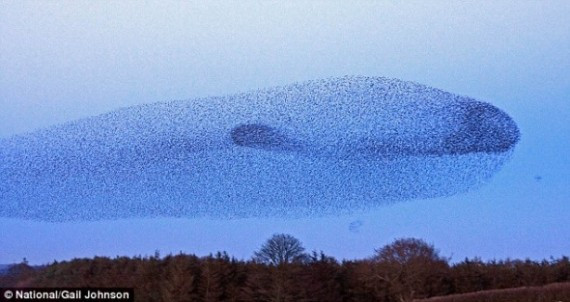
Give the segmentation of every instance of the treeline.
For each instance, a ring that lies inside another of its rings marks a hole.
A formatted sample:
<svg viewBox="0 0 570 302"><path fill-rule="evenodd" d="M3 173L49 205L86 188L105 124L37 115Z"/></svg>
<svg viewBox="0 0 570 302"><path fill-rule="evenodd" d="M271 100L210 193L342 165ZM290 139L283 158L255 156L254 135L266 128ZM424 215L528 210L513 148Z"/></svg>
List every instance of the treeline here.
<svg viewBox="0 0 570 302"><path fill-rule="evenodd" d="M157 254L152 256L82 259L54 263L38 268L33 268L24 263L12 267L7 275L0 276L0 286L35 287L134 287L137 301L365 301L412 301L418 299L488 290L542 285L570 281L570 261L568 257L541 261L521 260L483 261L479 259L467 259L451 265L448 259L440 256L434 247L418 239L400 239L375 251L373 256L364 260L339 261L322 253L305 253L299 241L290 235L278 234L267 241L251 260L240 260L230 257L226 252L204 257L182 254L163 257ZM561 301L570 301L570 293L565 293L567 298ZM570 288L566 286L561 289L567 292Z"/></svg>

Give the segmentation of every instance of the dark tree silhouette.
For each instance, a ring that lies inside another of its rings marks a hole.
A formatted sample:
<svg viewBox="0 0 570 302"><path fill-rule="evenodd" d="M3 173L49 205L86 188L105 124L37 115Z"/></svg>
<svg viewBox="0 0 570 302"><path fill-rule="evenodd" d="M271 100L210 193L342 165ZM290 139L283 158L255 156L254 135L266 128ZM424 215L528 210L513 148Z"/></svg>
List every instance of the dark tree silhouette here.
<svg viewBox="0 0 570 302"><path fill-rule="evenodd" d="M199 263L198 258L179 256L168 256L164 259L164 263L162 275L160 279L160 294L163 301L195 301L198 297L196 291L197 276L199 273L198 267Z"/></svg>
<svg viewBox="0 0 570 302"><path fill-rule="evenodd" d="M255 261L276 266L293 262L302 262L308 257L304 252L305 250L300 241L296 238L287 234L275 234L264 243L259 251L255 252L254 257Z"/></svg>
<svg viewBox="0 0 570 302"><path fill-rule="evenodd" d="M399 239L388 245L376 250L376 254L373 260L376 265L373 278L379 281L383 286L388 295L402 302L411 301L417 298L424 298L440 294L440 292L449 268L447 259L440 256L433 246L428 244L423 240L412 238L407 238L403 239Z"/></svg>

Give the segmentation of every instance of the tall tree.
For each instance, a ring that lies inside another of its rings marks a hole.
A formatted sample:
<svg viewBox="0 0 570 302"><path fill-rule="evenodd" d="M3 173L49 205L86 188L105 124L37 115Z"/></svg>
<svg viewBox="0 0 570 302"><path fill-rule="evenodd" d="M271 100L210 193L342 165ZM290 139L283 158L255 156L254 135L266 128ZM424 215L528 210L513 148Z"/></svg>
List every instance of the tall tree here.
<svg viewBox="0 0 570 302"><path fill-rule="evenodd" d="M160 283L160 293L163 301L196 301L198 297L196 291L197 276L199 276L198 258L192 257L185 257L181 255L176 256L167 256L164 260L164 265L163 272Z"/></svg>
<svg viewBox="0 0 570 302"><path fill-rule="evenodd" d="M411 301L417 298L423 298L446 293L447 290L445 277L449 270L447 259L440 256L433 246L428 244L422 240L413 238L406 238L404 239L399 239L388 245L376 250L376 254L374 260L376 267L373 277L383 284L387 291L388 295L401 302Z"/></svg>
<svg viewBox="0 0 570 302"><path fill-rule="evenodd" d="M225 281L223 277L224 271L228 269L227 262L222 259L217 258L210 256L201 259L201 274L199 292L202 297L204 302L210 302L223 300L222 299L224 292Z"/></svg>
<svg viewBox="0 0 570 302"><path fill-rule="evenodd" d="M294 262L303 262L308 256L304 253L305 249L297 238L287 234L275 234L264 243L259 251L255 252L254 256L254 260L258 262L277 266Z"/></svg>

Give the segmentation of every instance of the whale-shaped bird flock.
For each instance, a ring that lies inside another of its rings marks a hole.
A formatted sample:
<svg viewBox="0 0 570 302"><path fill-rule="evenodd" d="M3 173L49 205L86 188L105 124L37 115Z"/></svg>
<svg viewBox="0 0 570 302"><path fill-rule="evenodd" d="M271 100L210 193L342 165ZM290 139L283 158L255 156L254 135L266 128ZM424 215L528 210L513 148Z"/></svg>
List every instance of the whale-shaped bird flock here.
<svg viewBox="0 0 570 302"><path fill-rule="evenodd" d="M519 139L519 131L513 120L504 112L490 104L415 83L378 77L349 76L300 83L228 96L149 104L131 107L0 140L0 217L53 221L113 219L137 217L207 217L232 218L277 216L282 217L299 217L336 214L366 209L401 200L446 196L466 191L487 181L507 160Z"/></svg>

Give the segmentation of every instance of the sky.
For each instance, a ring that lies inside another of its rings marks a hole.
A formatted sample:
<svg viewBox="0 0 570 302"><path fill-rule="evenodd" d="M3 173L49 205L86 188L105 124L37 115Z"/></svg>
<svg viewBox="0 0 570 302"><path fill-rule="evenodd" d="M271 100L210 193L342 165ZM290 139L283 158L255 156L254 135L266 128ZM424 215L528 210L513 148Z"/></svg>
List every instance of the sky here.
<svg viewBox="0 0 570 302"><path fill-rule="evenodd" d="M404 236L424 239L453 261L476 256L486 259L525 258L538 259L570 255L570 158L570 57L567 53L570 48L570 2L562 1L488 1L484 2L446 1L235 1L204 2L0 1L0 134L2 138L138 104L230 94L307 80L346 75L382 76L416 82L491 103L509 114L521 129L521 139L511 159L487 185L467 193L444 198L413 200L342 216L293 219L257 218L228 220L218 219L129 219L108 221L51 223L0 217L0 263L20 262L25 256L33 265L79 257L152 255L156 249L163 254L183 252L203 255L220 250L246 260L272 233L288 233L300 239L308 250L319 250L343 260L372 256L373 250Z"/></svg>

